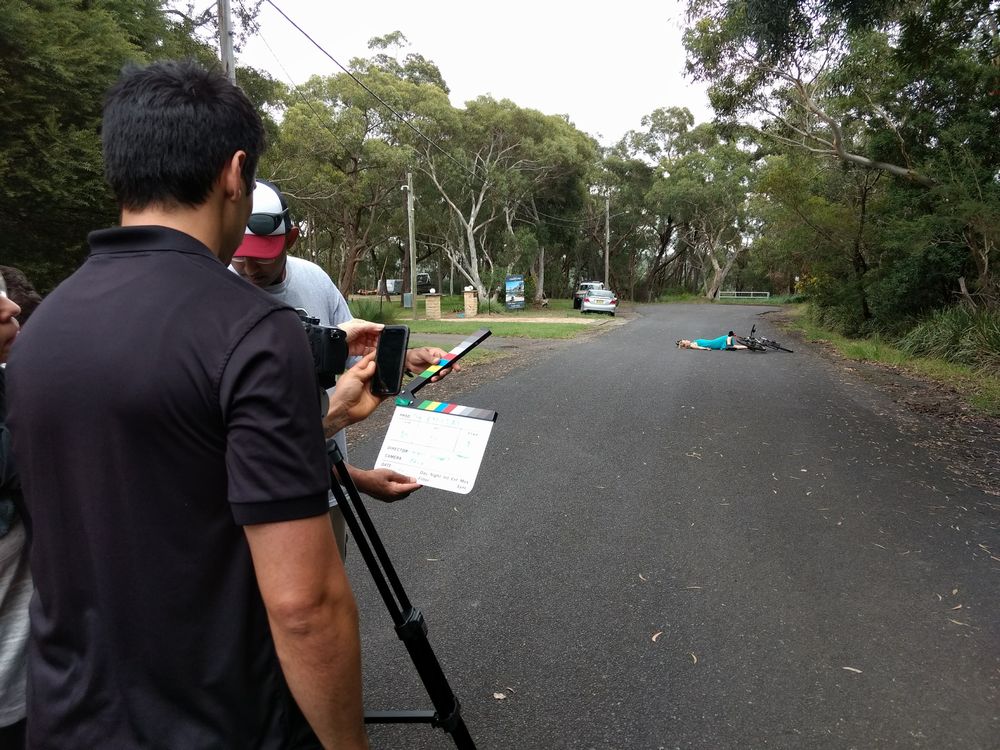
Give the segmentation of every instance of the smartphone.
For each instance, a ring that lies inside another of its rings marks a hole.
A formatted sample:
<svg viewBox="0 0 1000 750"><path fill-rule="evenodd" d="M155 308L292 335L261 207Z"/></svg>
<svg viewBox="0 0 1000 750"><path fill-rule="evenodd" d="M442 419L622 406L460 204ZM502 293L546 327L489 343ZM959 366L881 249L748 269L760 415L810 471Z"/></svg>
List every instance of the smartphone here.
<svg viewBox="0 0 1000 750"><path fill-rule="evenodd" d="M381 330L376 349L376 371L371 383L371 390L373 394L380 396L393 396L399 394L401 390L405 363L405 357L408 344L409 330L406 325L387 325Z"/></svg>

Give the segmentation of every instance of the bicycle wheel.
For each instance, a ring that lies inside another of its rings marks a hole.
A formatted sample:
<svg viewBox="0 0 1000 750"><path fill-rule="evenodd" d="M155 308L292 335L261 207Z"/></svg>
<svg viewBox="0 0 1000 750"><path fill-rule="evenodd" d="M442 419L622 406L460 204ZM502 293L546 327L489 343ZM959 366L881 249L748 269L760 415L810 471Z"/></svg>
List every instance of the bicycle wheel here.
<svg viewBox="0 0 1000 750"><path fill-rule="evenodd" d="M766 346L773 349L788 352L793 354L792 350L786 348L780 345L778 342L766 338L762 339L762 343Z"/></svg>

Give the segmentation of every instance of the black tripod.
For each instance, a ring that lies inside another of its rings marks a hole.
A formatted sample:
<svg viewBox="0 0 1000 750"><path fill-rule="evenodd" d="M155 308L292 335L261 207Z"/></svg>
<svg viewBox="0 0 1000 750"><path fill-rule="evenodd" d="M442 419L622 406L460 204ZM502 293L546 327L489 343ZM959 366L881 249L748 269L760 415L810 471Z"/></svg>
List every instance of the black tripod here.
<svg viewBox="0 0 1000 750"><path fill-rule="evenodd" d="M331 475L331 488L343 515L394 623L397 635L403 642L430 697L435 710L367 711L365 717L365 723L428 723L447 732L460 750L475 750L475 745L461 716L459 702L452 691L427 638L427 626L422 613L411 604L357 490L346 469L343 457L335 444L331 440L328 450L331 465L340 479L339 483ZM350 503L345 495L344 487L350 497Z"/></svg>

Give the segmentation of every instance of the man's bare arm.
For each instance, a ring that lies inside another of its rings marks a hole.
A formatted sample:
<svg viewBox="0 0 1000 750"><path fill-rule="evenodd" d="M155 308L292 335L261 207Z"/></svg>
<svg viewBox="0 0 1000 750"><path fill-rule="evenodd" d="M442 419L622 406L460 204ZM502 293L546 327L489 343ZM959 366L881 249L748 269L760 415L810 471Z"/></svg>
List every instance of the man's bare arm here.
<svg viewBox="0 0 1000 750"><path fill-rule="evenodd" d="M361 694L361 670L357 607L337 549L328 516L324 514L300 520L244 526L244 530L249 544L258 583L267 612L276 649L285 678L299 707L325 748L362 750L368 747L365 730Z"/></svg>

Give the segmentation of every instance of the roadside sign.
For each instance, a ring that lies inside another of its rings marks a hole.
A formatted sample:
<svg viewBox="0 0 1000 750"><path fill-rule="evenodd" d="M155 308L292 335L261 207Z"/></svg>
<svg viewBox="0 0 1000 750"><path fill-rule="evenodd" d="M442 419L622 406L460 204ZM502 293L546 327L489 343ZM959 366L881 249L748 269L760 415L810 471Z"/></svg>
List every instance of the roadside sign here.
<svg viewBox="0 0 1000 750"><path fill-rule="evenodd" d="M506 306L508 310L521 309L525 309L524 279L524 275L512 275L506 277L505 294Z"/></svg>

